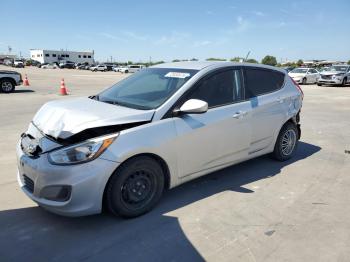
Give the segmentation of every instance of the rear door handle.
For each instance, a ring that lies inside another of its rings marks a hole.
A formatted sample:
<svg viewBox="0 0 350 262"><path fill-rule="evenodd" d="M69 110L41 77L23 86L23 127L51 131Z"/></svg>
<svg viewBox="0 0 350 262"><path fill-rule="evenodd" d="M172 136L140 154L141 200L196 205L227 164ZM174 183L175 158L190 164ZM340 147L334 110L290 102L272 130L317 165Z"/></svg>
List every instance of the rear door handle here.
<svg viewBox="0 0 350 262"><path fill-rule="evenodd" d="M248 112L244 111L239 111L235 113L232 117L237 119L242 118L248 114Z"/></svg>

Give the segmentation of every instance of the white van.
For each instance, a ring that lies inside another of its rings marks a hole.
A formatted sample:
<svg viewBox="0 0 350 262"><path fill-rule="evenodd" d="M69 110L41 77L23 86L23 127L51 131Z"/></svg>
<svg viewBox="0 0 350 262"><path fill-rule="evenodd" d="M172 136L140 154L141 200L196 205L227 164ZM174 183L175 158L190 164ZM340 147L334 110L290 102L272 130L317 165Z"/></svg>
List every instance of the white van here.
<svg viewBox="0 0 350 262"><path fill-rule="evenodd" d="M123 67L119 69L119 72L126 73L134 73L139 71L145 67L144 65L131 65L129 66Z"/></svg>

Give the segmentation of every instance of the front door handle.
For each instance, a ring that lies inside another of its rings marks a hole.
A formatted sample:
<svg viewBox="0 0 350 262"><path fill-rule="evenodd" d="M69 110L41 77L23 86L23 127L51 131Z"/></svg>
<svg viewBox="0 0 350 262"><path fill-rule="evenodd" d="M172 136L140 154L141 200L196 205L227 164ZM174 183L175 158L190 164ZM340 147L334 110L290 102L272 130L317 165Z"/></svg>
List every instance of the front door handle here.
<svg viewBox="0 0 350 262"><path fill-rule="evenodd" d="M235 113L232 117L237 119L242 118L248 114L246 111L239 111Z"/></svg>

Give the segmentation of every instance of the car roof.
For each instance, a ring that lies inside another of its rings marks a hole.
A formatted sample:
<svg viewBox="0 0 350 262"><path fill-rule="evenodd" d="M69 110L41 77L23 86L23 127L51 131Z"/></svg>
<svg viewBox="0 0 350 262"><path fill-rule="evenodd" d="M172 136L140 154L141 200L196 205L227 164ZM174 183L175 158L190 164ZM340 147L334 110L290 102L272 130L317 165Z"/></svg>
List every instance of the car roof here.
<svg viewBox="0 0 350 262"><path fill-rule="evenodd" d="M186 61L182 62L176 62L159 64L152 67L161 68L171 68L184 69L201 70L209 66L211 66L221 64L227 64L230 62L211 61L200 61L202 62L194 61Z"/></svg>
<svg viewBox="0 0 350 262"><path fill-rule="evenodd" d="M256 67L270 69L278 71L285 73L283 69L278 68L271 66L261 64L247 63L230 62L226 61L183 61L185 62L180 62L164 63L153 66L151 67L154 68L165 68L180 69L199 70L199 71L209 67L214 68L221 68L231 66L239 66Z"/></svg>

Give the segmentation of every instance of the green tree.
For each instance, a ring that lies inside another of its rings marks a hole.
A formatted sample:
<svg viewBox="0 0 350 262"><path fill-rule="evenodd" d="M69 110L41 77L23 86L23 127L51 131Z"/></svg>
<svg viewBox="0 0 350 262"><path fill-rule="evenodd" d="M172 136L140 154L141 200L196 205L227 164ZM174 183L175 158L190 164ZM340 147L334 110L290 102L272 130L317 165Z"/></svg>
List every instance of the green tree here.
<svg viewBox="0 0 350 262"><path fill-rule="evenodd" d="M189 61L198 61L198 59L194 58L193 58Z"/></svg>
<svg viewBox="0 0 350 262"><path fill-rule="evenodd" d="M206 61L226 61L226 59L220 58L207 58Z"/></svg>
<svg viewBox="0 0 350 262"><path fill-rule="evenodd" d="M303 60L299 59L296 63L296 65L300 67L302 64L303 66Z"/></svg>
<svg viewBox="0 0 350 262"><path fill-rule="evenodd" d="M350 60L346 63L349 65L350 65Z"/></svg>
<svg viewBox="0 0 350 262"><path fill-rule="evenodd" d="M134 63L132 61L128 61L127 63L128 65L132 65Z"/></svg>
<svg viewBox="0 0 350 262"><path fill-rule="evenodd" d="M172 62L180 62L180 60L179 59L176 59L172 60Z"/></svg>
<svg viewBox="0 0 350 262"><path fill-rule="evenodd" d="M229 60L232 62L239 62L245 59L242 58L240 57L235 57Z"/></svg>
<svg viewBox="0 0 350 262"><path fill-rule="evenodd" d="M276 66L277 64L277 62L276 57L268 55L267 55L262 59L261 63L267 65Z"/></svg>
<svg viewBox="0 0 350 262"><path fill-rule="evenodd" d="M246 61L246 62L251 63L260 63L258 61L252 58L251 58L247 60Z"/></svg>

